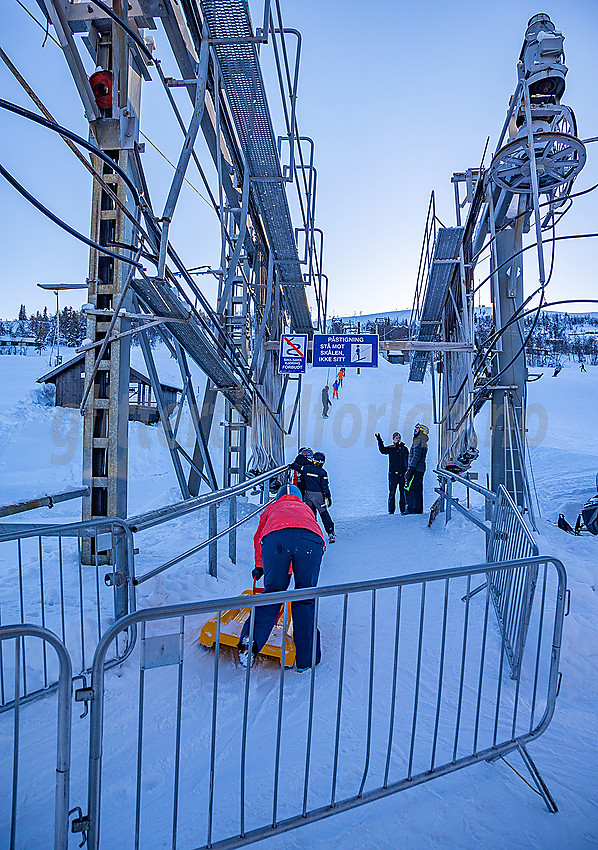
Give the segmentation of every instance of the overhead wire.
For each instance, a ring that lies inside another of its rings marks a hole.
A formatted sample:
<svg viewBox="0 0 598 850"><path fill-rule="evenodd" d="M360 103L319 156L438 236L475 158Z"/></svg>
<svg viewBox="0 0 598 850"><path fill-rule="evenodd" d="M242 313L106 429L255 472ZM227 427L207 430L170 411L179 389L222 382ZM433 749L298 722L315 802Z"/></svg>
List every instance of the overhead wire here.
<svg viewBox="0 0 598 850"><path fill-rule="evenodd" d="M485 250L490 247L498 235L517 221L530 213L530 210L526 210L510 220L495 232L495 236L489 239L472 258L471 263L476 262ZM572 200L592 192L598 188L598 183L596 183L585 189L567 196L567 200ZM554 200L549 200L539 204L539 207L548 206L554 204ZM559 218L560 219L569 208L568 206L567 210L562 212Z"/></svg>
<svg viewBox="0 0 598 850"><path fill-rule="evenodd" d="M0 106L59 133L65 139L81 145L108 164L123 179L133 195L136 206L143 210L148 223L152 224L156 237L161 233L148 201L142 201L135 186L118 164L98 148L56 122L51 117L43 118L21 107L0 98ZM280 424L248 372L249 363L243 363L240 355L222 329L217 316L184 267L173 248L169 245L169 254L179 268L180 272L202 303L221 339L220 344L231 349L227 356L232 358L231 365L238 367L243 382L256 393L278 426L284 431ZM69 225L32 195L12 174L0 164L0 172L13 187L39 211L72 236L95 250L136 267L145 278L144 268L140 263L108 249L90 239ZM120 26L139 48L149 61L155 64L183 132L187 133L184 123L164 77L159 61L154 59L151 52L139 36L101 0L94 0L95 5L102 9L116 24ZM172 275L171 281L190 305L215 344L218 340ZM193 158L210 196L213 208L219 214L219 209L197 157L193 151ZM171 166L176 167L143 132L144 137ZM91 165L94 178L100 180L110 193L110 188ZM154 242L135 219L134 224L150 242ZM187 182L206 203L210 202L185 178ZM152 255L142 252L148 259L152 259Z"/></svg>
<svg viewBox="0 0 598 850"><path fill-rule="evenodd" d="M20 0L16 0L16 2L28 15L45 33L44 43L41 45L44 47L48 37L60 48L62 48L58 40L53 36L49 32L47 27L42 24L24 4ZM47 23L49 23L49 19L47 18Z"/></svg>
<svg viewBox="0 0 598 850"><path fill-rule="evenodd" d="M102 176L77 148L72 135L60 133L61 137L65 143L92 176L100 185L136 228L147 238L148 234L143 228L138 220L130 211ZM10 71L46 119L53 125L47 128L58 131L60 126L42 101L1 47L0 48L0 57ZM35 114L25 110L26 114L19 112L23 117L32 118ZM76 137L79 144L86 142L80 137ZM89 151L95 154L94 150L85 145ZM114 161L109 157L111 169Z"/></svg>
<svg viewBox="0 0 598 850"><path fill-rule="evenodd" d="M143 131L139 130L139 133L156 151L172 168L176 170L176 166L164 153ZM184 182L188 184L195 192L208 206L212 207L212 203L201 193L189 179L185 177Z"/></svg>
<svg viewBox="0 0 598 850"><path fill-rule="evenodd" d="M51 211L36 198L6 170L0 162L0 174L27 200L39 211L61 228L78 240L101 253L136 267L143 270L143 266L139 263L118 253L114 252L90 239L69 225L63 220Z"/></svg>

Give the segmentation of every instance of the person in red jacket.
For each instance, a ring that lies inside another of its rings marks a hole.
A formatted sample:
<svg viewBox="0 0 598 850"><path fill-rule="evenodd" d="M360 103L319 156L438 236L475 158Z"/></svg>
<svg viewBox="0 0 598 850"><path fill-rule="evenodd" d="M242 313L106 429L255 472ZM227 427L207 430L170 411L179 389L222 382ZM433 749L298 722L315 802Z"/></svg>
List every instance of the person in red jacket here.
<svg viewBox="0 0 598 850"><path fill-rule="evenodd" d="M252 573L257 580L263 576L265 593L287 590L293 573L296 588L315 587L318 580L321 561L325 546L321 530L310 508L302 501L300 491L295 485L286 484L279 489L275 501L268 505L262 512L257 530L254 536L255 568ZM280 613L280 604L256 607L251 652L249 646L250 617L245 621L239 642L239 662L244 666L253 666L255 658L267 641ZM315 604L313 599L292 602L293 633L296 652L296 665L298 673L311 669ZM319 632L316 650L316 664L320 662Z"/></svg>

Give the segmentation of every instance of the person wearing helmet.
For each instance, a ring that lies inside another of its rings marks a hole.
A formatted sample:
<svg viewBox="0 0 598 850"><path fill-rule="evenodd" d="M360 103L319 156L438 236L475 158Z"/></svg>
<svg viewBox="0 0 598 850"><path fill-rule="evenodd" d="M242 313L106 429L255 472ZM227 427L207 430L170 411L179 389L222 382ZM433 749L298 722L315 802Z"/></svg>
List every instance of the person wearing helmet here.
<svg viewBox="0 0 598 850"><path fill-rule="evenodd" d="M293 471L293 483L299 488L303 499L305 494L305 482L303 476L303 469L304 465L313 459L313 450L309 447L304 447L299 450L298 455L290 466Z"/></svg>
<svg viewBox="0 0 598 850"><path fill-rule="evenodd" d="M306 503L312 510L315 518L317 512L319 513L326 531L329 536L329 543L335 542L334 524L327 509L332 506L332 501L327 473L323 466L325 459L324 453L315 451L312 461L305 464L302 470L302 474L305 484L304 499Z"/></svg>
<svg viewBox="0 0 598 850"><path fill-rule="evenodd" d="M408 467L405 476L405 488L407 492L407 513L423 514L423 479L426 466L425 462L427 451L429 428L417 422L414 429L414 436L408 459Z"/></svg>
<svg viewBox="0 0 598 850"><path fill-rule="evenodd" d="M311 510L302 500L300 490L294 484L284 484L277 492L276 499L263 510L254 539L255 567L252 575L258 580L263 576L265 593L283 591L288 589L292 573L296 589L316 586L325 545L324 538ZM270 633L280 614L280 604L256 607L251 652L249 646L250 617L244 624L238 645L241 666L252 666L256 656L267 642ZM296 651L296 665L299 673L311 668L315 604L313 598L292 602L293 635ZM320 661L319 633L317 631L316 664Z"/></svg>
<svg viewBox="0 0 598 850"><path fill-rule="evenodd" d="M399 506L401 514L406 514L406 499L404 486L405 482L405 474L407 470L409 450L406 445L402 442L400 433L396 431L393 435L393 445L385 446L379 433L375 434L377 441L379 450L381 454L388 455L389 462L388 483L389 488L388 503L388 514L395 514L395 497L397 486L399 487Z"/></svg>

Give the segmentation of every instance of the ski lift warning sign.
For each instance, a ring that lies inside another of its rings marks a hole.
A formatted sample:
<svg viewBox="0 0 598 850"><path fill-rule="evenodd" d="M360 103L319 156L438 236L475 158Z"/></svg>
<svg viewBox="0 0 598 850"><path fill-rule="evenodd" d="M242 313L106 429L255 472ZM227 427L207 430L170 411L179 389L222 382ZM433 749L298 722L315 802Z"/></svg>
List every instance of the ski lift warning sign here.
<svg viewBox="0 0 598 850"><path fill-rule="evenodd" d="M306 369L307 334L288 334L281 337L280 345L279 374L297 374L304 373Z"/></svg>
<svg viewBox="0 0 598 850"><path fill-rule="evenodd" d="M330 334L315 334L313 345L313 367L320 367L340 366L349 367L378 367L378 354L379 338L377 334L359 334L355 335L345 334L334 335Z"/></svg>

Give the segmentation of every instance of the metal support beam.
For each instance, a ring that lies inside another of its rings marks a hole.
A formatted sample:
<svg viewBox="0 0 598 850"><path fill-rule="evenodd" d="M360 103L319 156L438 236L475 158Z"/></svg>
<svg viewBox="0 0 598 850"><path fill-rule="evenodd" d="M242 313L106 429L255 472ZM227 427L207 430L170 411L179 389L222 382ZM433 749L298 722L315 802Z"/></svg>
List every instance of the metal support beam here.
<svg viewBox="0 0 598 850"><path fill-rule="evenodd" d="M524 444L523 437L518 441L512 429L525 422L527 368L525 361L523 320L511 322L502 335L502 349L495 359L493 375L500 376L500 383L513 388L507 392L494 388L492 403L491 491L497 492L500 484L504 485L518 506L523 508L525 503L523 476L524 465L518 446ZM517 225L505 228L497 234L496 244L499 308L504 327L508 324L523 302L523 268L521 254L508 262L522 248L522 218ZM512 399L516 420L505 412L509 401L509 391Z"/></svg>
<svg viewBox="0 0 598 850"><path fill-rule="evenodd" d="M161 423L163 428L175 473L183 499L188 499L190 495L186 479L175 443L175 439L165 407L161 386L152 351L146 332L142 331L139 335L139 341L147 368L151 386L155 396Z"/></svg>

